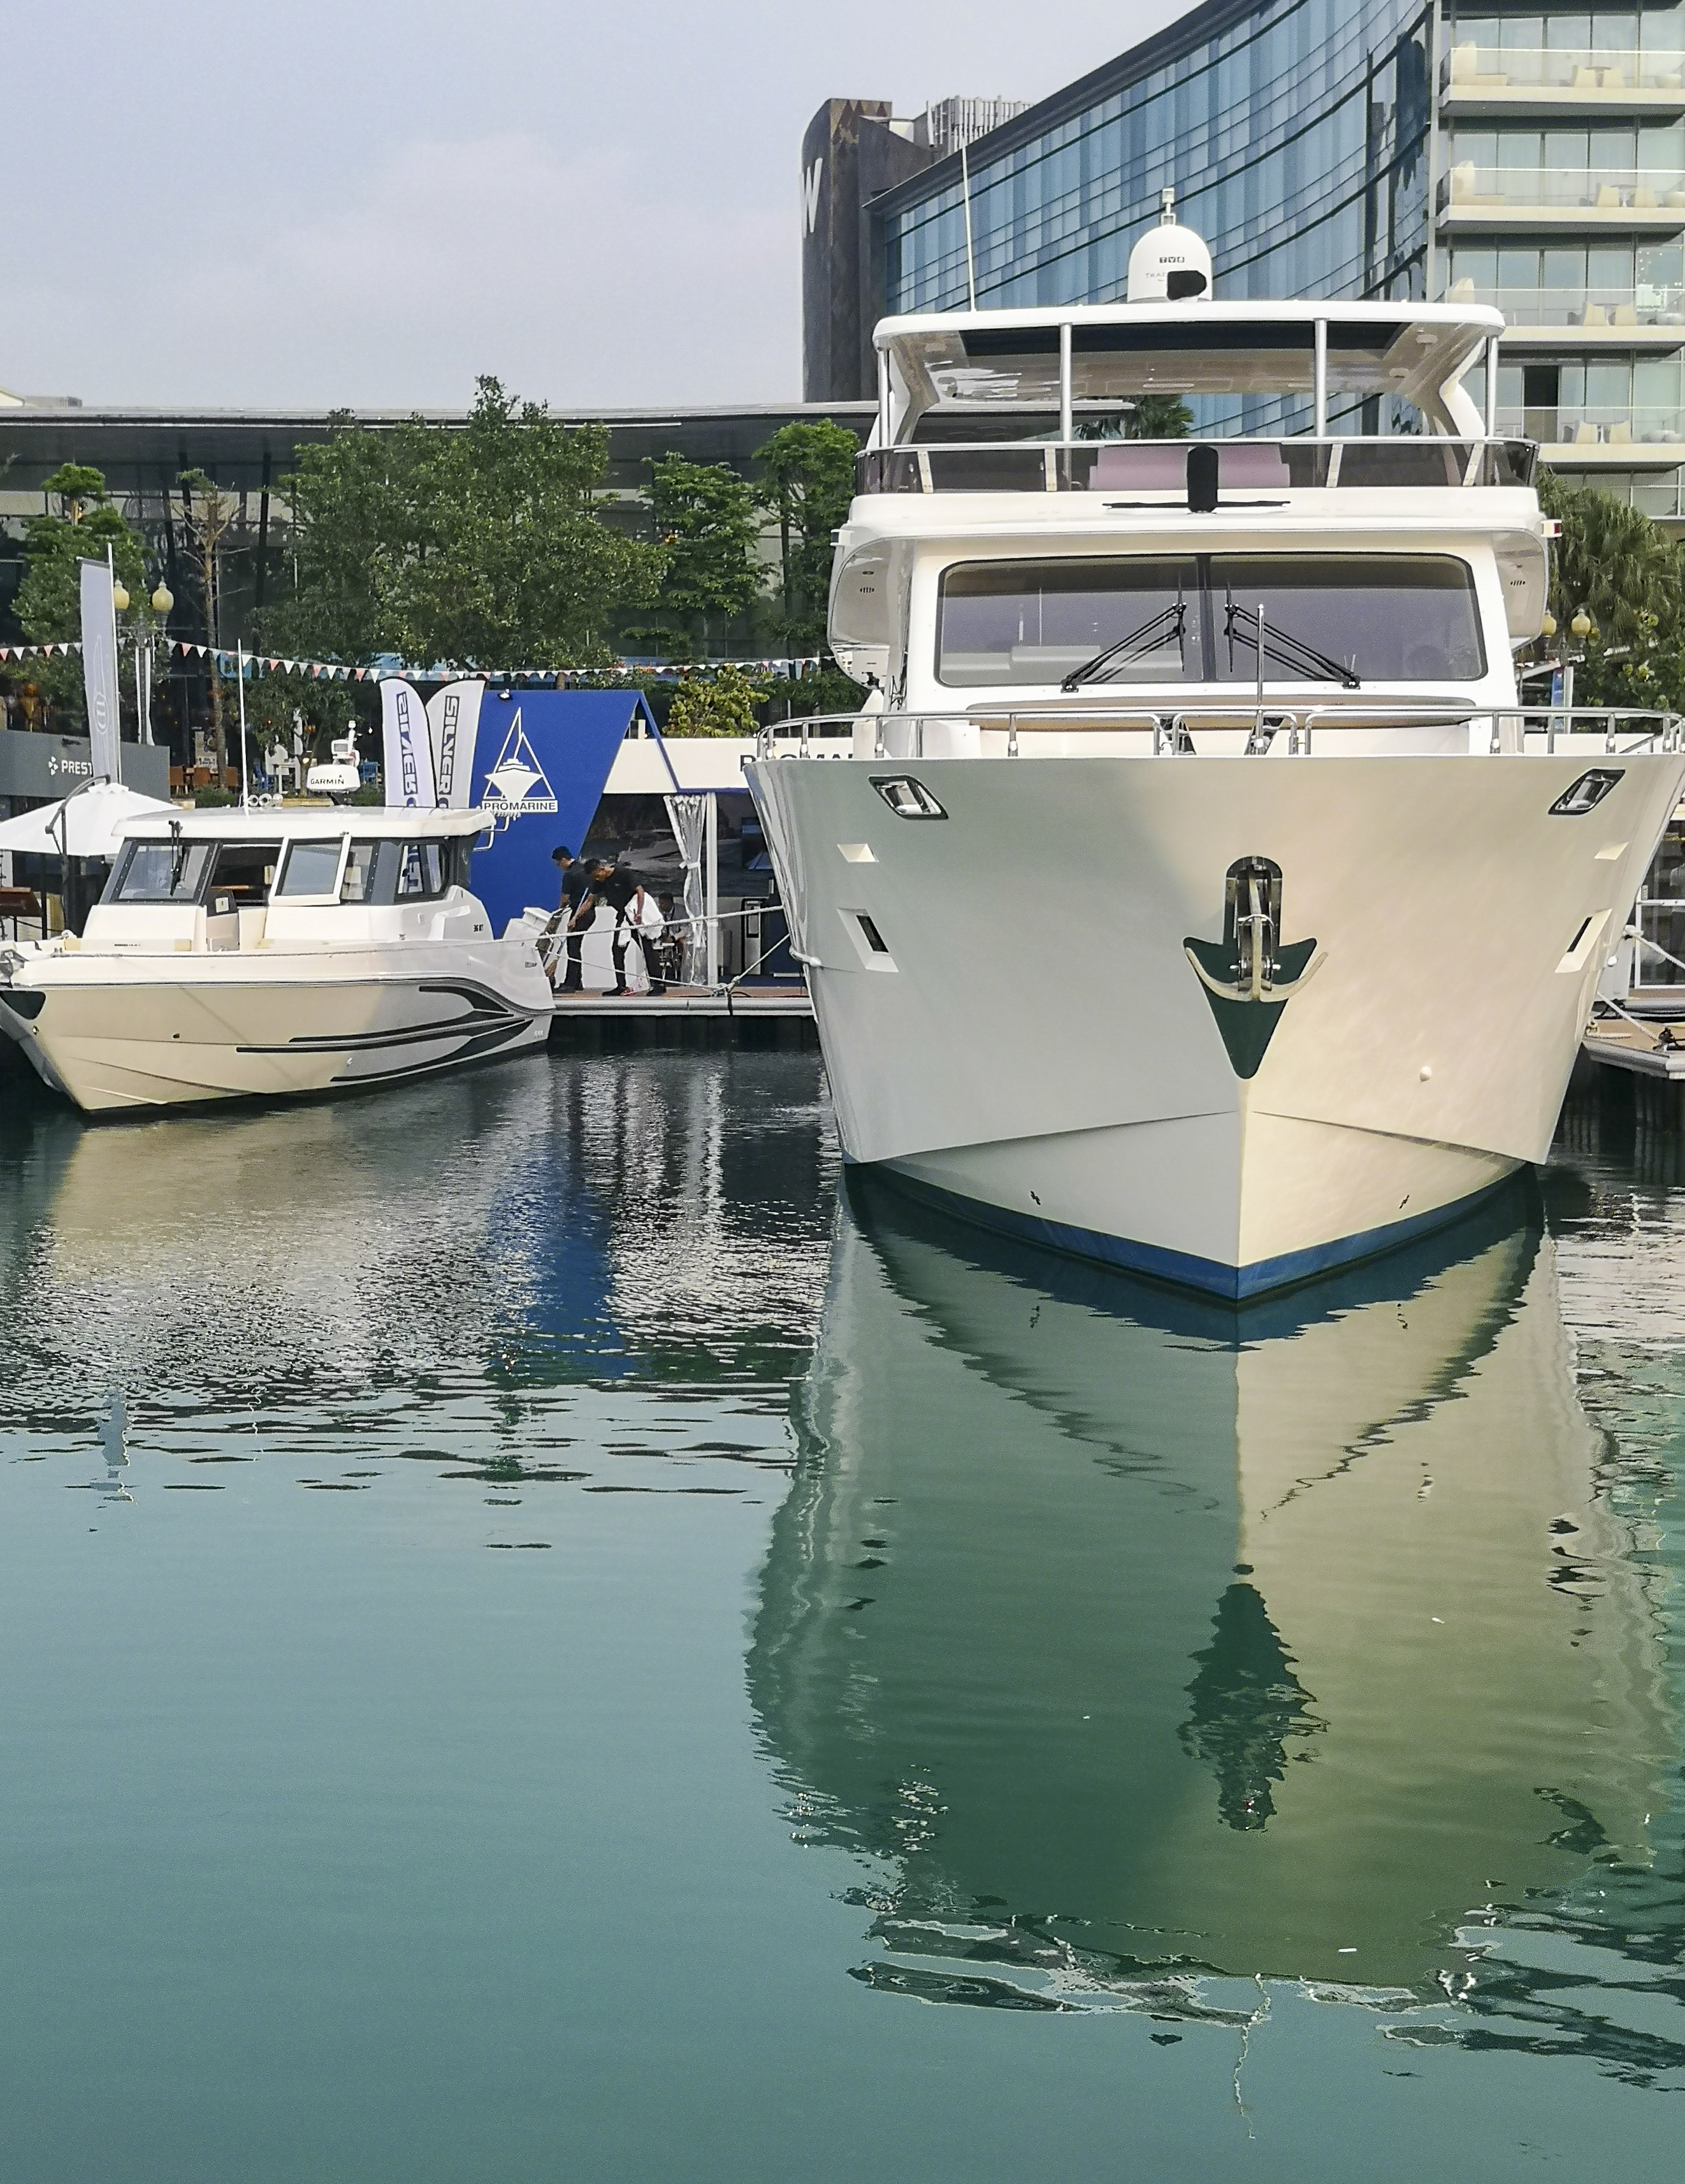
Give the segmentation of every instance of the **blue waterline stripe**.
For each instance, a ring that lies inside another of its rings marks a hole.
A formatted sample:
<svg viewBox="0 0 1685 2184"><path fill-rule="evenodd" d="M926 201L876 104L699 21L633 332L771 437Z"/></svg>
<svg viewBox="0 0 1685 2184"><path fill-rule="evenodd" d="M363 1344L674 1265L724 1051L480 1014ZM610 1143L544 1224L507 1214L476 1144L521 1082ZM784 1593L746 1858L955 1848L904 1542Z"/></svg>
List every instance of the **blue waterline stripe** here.
<svg viewBox="0 0 1685 2184"><path fill-rule="evenodd" d="M1437 1209L1331 1242L1236 1268L1202 1257L1016 1212L946 1190L887 1165L880 1171L913 1195L975 1225L1175 1285L1236 1302L1315 1279L1331 1271L1381 1254L1455 1221L1513 1182L1515 1170Z"/></svg>

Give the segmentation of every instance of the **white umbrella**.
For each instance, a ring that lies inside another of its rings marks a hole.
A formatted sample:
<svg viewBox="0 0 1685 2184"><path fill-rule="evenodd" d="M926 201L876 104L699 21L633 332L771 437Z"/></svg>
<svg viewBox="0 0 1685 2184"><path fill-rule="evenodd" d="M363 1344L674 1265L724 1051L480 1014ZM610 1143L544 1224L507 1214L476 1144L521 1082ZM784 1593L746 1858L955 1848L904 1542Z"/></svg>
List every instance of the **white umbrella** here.
<svg viewBox="0 0 1685 2184"><path fill-rule="evenodd" d="M0 850L33 855L109 859L114 856L125 828L134 818L173 811L175 806L118 784L102 781L75 792L69 797L0 823Z"/></svg>

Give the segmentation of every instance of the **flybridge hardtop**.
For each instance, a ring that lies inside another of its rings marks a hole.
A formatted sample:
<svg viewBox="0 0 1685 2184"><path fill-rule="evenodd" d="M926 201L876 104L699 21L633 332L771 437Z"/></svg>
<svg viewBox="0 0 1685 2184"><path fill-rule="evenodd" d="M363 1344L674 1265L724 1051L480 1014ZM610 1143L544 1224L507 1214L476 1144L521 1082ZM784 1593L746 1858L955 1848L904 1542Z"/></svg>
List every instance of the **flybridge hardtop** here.
<svg viewBox="0 0 1685 2184"><path fill-rule="evenodd" d="M1063 440L1085 409L1151 395L1311 396L1317 410L1315 437L1325 432L1327 404L1338 398L1398 397L1416 407L1432 432L1481 437L1490 428L1460 382L1499 339L1504 321L1498 310L1472 304L1171 302L915 314L881 320L874 336L879 362L879 416L873 439L879 448L956 436L966 421L1004 424L1012 410L1057 416Z"/></svg>

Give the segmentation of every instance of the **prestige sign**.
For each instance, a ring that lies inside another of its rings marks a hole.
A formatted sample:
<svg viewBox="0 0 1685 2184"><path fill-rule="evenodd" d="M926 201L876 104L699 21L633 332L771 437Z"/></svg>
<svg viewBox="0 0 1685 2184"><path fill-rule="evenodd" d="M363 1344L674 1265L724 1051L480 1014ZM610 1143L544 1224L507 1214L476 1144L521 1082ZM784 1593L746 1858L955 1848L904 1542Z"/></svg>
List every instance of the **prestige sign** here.
<svg viewBox="0 0 1685 2184"><path fill-rule="evenodd" d="M0 733L0 798L55 799L65 796L82 783L94 778L94 764L89 741L45 733L11 731ZM143 794L165 799L169 793L169 753L163 746L123 744L122 771L126 785Z"/></svg>

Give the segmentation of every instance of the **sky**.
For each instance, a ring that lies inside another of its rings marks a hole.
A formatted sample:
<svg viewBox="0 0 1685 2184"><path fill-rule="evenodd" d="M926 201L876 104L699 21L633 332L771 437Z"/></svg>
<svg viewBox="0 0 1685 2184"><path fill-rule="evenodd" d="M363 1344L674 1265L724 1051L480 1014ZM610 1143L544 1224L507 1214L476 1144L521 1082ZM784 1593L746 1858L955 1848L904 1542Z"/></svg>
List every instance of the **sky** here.
<svg viewBox="0 0 1685 2184"><path fill-rule="evenodd" d="M1039 98L1112 58L1185 10L1173 0L969 0L963 8L918 0L411 0L407 8L359 0L171 0L164 8L102 0L11 11L0 223L0 387L113 405L464 408L481 373L557 407L770 403L800 398L799 146L809 117L829 97L889 98L907 115L948 94Z"/></svg>

